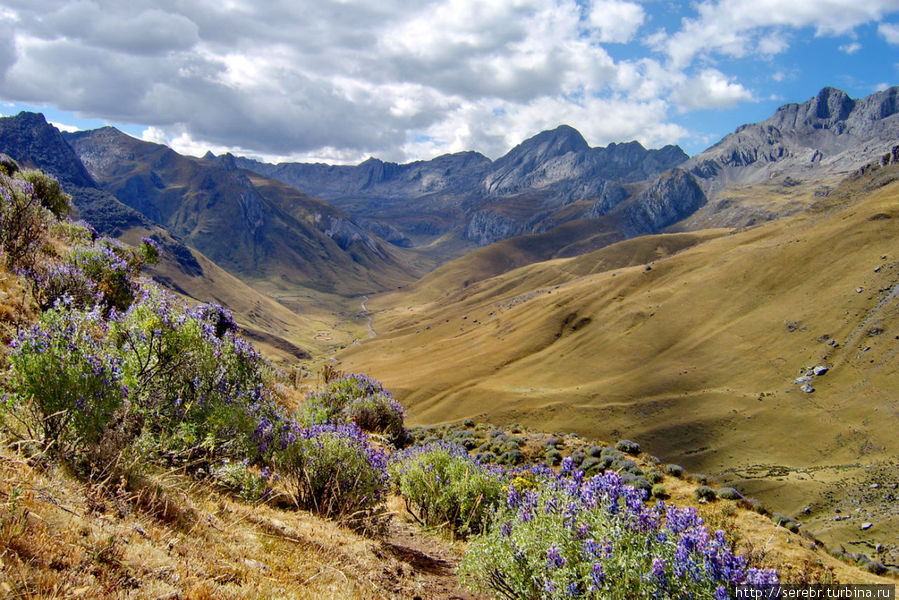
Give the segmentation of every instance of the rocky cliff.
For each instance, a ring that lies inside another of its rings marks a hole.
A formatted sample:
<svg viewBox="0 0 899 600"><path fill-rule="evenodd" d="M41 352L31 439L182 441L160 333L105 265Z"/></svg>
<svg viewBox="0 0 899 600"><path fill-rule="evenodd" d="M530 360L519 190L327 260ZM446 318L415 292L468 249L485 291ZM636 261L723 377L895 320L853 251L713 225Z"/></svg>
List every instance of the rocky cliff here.
<svg viewBox="0 0 899 600"><path fill-rule="evenodd" d="M477 245L484 245L516 235L541 232L552 226L575 219L597 217L608 212L630 195L621 185L638 182L684 162L688 156L679 148L670 145L658 150L648 150L636 142L610 145L604 148L591 148L580 133L569 126L562 126L527 139L495 162L475 152L464 152L406 164L388 163L371 158L356 166L290 163L271 165L245 159L237 159L240 166L287 183L315 196L327 199L373 229L390 234L388 239L402 245L428 244L448 232Z"/></svg>

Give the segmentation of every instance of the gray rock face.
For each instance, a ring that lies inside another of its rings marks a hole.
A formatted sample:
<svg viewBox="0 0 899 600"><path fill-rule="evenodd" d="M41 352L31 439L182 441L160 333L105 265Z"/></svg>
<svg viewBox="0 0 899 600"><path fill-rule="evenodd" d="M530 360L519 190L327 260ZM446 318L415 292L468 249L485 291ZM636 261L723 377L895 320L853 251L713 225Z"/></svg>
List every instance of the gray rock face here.
<svg viewBox="0 0 899 600"><path fill-rule="evenodd" d="M682 167L694 174L706 194L710 196L732 183L755 183L773 180L794 184L811 179L819 179L831 175L845 175L890 151L899 136L899 87L894 87L859 100L853 100L844 92L830 87L822 89L814 98L800 104L788 104L780 107L772 117L762 122L742 126L710 148L686 162Z"/></svg>
<svg viewBox="0 0 899 600"><path fill-rule="evenodd" d="M695 177L690 173L680 168L676 168L656 179L652 186L639 195L635 201L624 210L624 220L622 228L627 235L632 236L654 233L690 215L706 202L706 197Z"/></svg>
<svg viewBox="0 0 899 600"><path fill-rule="evenodd" d="M389 241L398 240L403 245L416 236L436 237L454 229L464 239L483 245L525 233L539 233L553 226L573 219L598 217L608 213L630 196L622 185L640 181L686 161L687 155L675 145L648 151L638 143L612 144L605 148L591 148L576 129L564 125L550 131L545 131L521 143L495 162L476 152L464 152L406 164L389 163L371 158L356 166L339 166L294 163L271 165L238 158L237 165L296 187L311 195L326 199L378 231L392 231ZM566 209L577 201L587 201L575 209Z"/></svg>

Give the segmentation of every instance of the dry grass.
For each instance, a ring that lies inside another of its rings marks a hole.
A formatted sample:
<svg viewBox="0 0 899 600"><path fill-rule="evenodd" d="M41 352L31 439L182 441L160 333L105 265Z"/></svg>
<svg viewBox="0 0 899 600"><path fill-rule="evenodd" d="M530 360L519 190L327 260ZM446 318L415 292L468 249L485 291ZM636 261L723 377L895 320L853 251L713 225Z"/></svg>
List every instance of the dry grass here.
<svg viewBox="0 0 899 600"><path fill-rule="evenodd" d="M0 454L0 594L4 598L183 598L191 599L308 598L379 598L402 597L419 585L414 572L387 552L380 541L361 537L334 524L301 512L283 511L266 505L252 506L233 499L226 493L178 473L158 471L131 485L110 483L104 488L81 483L58 467L36 468L14 453L4 450Z"/></svg>
<svg viewBox="0 0 899 600"><path fill-rule="evenodd" d="M382 381L406 405L411 424L457 422L468 417L500 423L518 422L542 430L573 431L599 440L629 437L660 457L746 489L779 512L795 516L806 506L814 510L804 521L830 543L858 553L882 543L895 546L899 515L883 494L868 498L857 487L896 482L888 468L899 453L894 428L899 409L895 392L899 378L899 298L887 299L899 281L899 257L896 250L899 182L878 187L854 180L805 213L724 235L713 233L679 252L653 257L649 250L670 238L663 236L640 237L588 255L530 265L464 286L464 263L457 261L435 289L428 277L415 287L374 298L368 304L379 336L341 353L341 369L365 372ZM855 520L835 523L836 509L855 504L870 513L877 526L863 533ZM801 368L819 364L831 366L830 372L815 381L815 394L805 394L793 382ZM629 257L649 262L629 267ZM869 481L874 470L883 476Z"/></svg>

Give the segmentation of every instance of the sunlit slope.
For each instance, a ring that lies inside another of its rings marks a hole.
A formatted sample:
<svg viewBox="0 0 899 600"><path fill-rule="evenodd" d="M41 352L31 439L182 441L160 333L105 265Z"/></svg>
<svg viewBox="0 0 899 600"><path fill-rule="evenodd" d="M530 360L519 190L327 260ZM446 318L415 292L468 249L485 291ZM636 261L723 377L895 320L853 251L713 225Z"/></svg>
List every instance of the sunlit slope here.
<svg viewBox="0 0 899 600"><path fill-rule="evenodd" d="M894 183L868 193L858 184L826 201L834 206L725 236L720 231L690 234L695 245L669 257L663 244L679 236L639 237L584 256L531 265L464 287L441 281L443 294L421 286L371 300L376 336L342 354L343 369L364 371L384 381L407 405L412 421L425 423L477 417L580 432L608 439L620 434L640 440L651 452L707 471L757 464L820 464L896 454L895 422L899 414L898 299L892 292L899 281L899 184ZM803 393L794 382L801 368L821 364L832 369L814 381L815 393Z"/></svg>
<svg viewBox="0 0 899 600"><path fill-rule="evenodd" d="M335 314L345 302L347 311L358 305L335 295L317 294L310 290L299 290L305 296L301 298L286 295L278 299L266 294L261 285L249 285L221 268L197 250L182 248L182 252L189 252L189 256L176 255L171 239L163 230L137 227L122 233L121 240L136 245L143 236L155 236L162 241L162 250L159 264L148 268L147 274L164 286L192 302L214 302L227 307L232 311L244 335L272 360L284 366L295 367L300 360L332 353L339 347L348 343L358 334L354 329L364 332L364 326L353 323Z"/></svg>

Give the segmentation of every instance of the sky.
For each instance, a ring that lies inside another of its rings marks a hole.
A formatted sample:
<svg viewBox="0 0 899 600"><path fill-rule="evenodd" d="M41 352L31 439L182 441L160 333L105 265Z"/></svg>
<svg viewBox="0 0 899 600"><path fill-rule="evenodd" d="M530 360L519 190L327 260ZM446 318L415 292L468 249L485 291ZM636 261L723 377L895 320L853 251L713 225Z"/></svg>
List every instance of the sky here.
<svg viewBox="0 0 899 600"><path fill-rule="evenodd" d="M857 99L899 83L899 0L485 0L0 0L0 114L13 115L23 110L41 112L61 129L88 129L110 124L136 137L169 145L182 154L231 153L265 160L355 164L371 157L398 162L424 160L455 151L475 150L495 159L538 132L564 124L577 128L592 147L637 140L649 149L676 143L693 156L742 124L767 119L782 103L807 101L825 86L837 87Z"/></svg>

